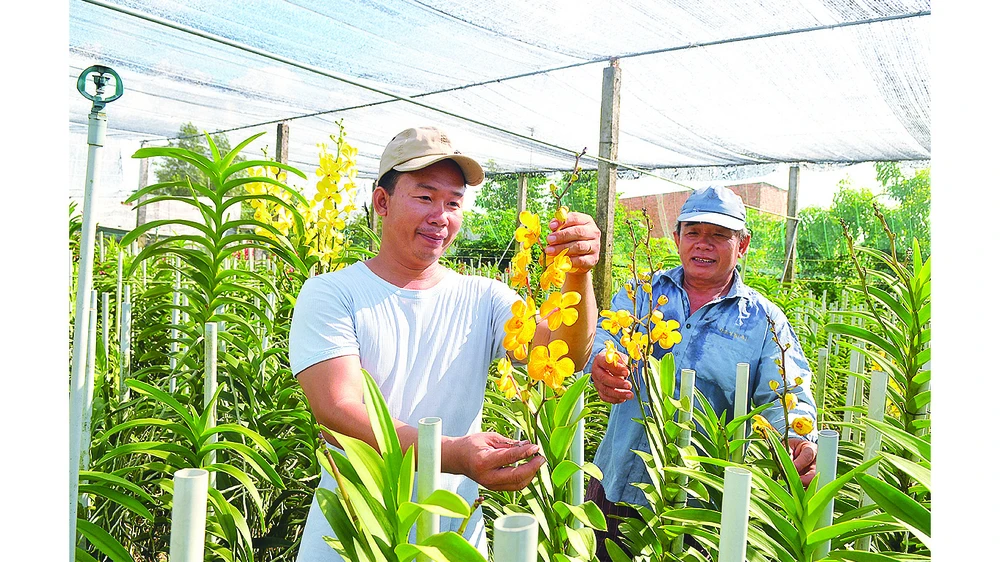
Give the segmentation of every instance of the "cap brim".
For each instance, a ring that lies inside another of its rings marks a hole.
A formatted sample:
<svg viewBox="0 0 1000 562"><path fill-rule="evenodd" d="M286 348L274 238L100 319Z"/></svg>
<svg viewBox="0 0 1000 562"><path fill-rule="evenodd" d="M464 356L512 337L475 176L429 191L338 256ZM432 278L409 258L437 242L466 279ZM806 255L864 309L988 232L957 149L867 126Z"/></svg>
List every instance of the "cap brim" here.
<svg viewBox="0 0 1000 562"><path fill-rule="evenodd" d="M716 213L691 213L678 216L677 223L686 222L700 222L713 224L737 231L742 230L745 226L745 221L738 218L727 215Z"/></svg>
<svg viewBox="0 0 1000 562"><path fill-rule="evenodd" d="M446 159L451 159L460 167L467 185L472 186L480 185L485 180L485 174L482 168L478 162L470 157L457 154L449 155L431 155L414 158L393 167L393 169L402 172L407 172L419 170Z"/></svg>

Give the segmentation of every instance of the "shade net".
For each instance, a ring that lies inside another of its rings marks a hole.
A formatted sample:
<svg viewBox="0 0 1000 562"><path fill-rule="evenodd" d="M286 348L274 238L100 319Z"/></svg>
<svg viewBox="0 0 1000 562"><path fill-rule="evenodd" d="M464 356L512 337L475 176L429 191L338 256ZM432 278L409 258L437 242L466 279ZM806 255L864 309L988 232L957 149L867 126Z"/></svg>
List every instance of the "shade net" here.
<svg viewBox="0 0 1000 562"><path fill-rule="evenodd" d="M706 0L546 1L254 1L231 3L185 0L133 2L71 0L68 87L71 142L84 145L90 103L75 91L79 72L94 64L110 66L121 75L126 94L107 107L109 141L163 146L187 121L208 132L226 131L232 145L257 132L267 133L246 149L245 157L259 157L265 146L274 155L276 122L290 120L289 162L310 173L318 161L317 143L327 142L342 118L351 143L359 148L360 177L373 178L382 149L395 133L409 126L433 124L446 128L458 149L500 172L570 169L578 151L598 154L603 71L616 56L621 75L619 163L668 177L668 170L693 167L757 166L780 162L848 163L881 160L925 160L930 158L929 1L912 0L760 0L719 3ZM596 160L583 158L584 168L596 168Z"/></svg>

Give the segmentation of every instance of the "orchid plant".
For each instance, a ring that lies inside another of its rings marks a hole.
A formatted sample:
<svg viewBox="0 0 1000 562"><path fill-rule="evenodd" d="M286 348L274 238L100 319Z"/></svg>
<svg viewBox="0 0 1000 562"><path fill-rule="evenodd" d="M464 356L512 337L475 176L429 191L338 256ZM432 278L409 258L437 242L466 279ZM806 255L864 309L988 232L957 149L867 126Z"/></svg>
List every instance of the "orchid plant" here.
<svg viewBox="0 0 1000 562"><path fill-rule="evenodd" d="M606 530L606 520L598 507L590 501L577 505L567 484L572 476L580 471L599 479L603 476L593 463L579 464L571 458L570 448L578 430L578 423L589 410L574 411L586 388L588 380L585 376L572 377L578 368L569 355L569 346L564 340L556 339L543 346L533 343L539 324L545 321L551 330L574 325L580 316L575 307L582 301L579 292L561 290L573 266L565 250L554 256L541 255L537 260L532 256L542 240L542 221L537 214L524 210L519 217L520 224L514 235L520 247L512 262L509 284L525 298L512 304L512 317L505 325L504 348L518 361L527 361L525 366L516 365L507 357L499 361L497 387L508 399L506 416L528 440L539 444L547 461L525 492L526 503L541 525L539 550L545 560L592 560L597 550L594 529ZM558 222L557 231L567 221L569 209L561 202L578 176L578 157L576 169L563 189L550 183L550 190L557 203L553 219ZM524 510L520 505L508 505L505 509L510 512ZM535 300L543 302L537 309Z"/></svg>

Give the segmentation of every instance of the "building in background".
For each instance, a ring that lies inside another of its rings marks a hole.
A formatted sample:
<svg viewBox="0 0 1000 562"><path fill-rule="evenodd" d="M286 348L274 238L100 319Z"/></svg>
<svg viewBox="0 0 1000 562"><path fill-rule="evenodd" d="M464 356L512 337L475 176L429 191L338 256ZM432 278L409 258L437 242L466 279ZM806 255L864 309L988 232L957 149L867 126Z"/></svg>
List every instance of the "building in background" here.
<svg viewBox="0 0 1000 562"><path fill-rule="evenodd" d="M638 211L645 208L649 214L652 228L652 237L659 238L670 236L681 208L691 192L684 190L665 193L645 195L623 198L619 200L628 210ZM787 189L783 189L766 182L757 182L725 186L740 196L747 206L783 216L787 210Z"/></svg>

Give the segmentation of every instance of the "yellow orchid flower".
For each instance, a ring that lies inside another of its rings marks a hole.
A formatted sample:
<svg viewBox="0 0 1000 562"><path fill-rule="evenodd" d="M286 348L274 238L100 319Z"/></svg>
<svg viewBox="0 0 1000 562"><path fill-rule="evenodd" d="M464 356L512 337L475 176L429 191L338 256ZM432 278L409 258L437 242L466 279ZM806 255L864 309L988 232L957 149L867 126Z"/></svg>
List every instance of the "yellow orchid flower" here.
<svg viewBox="0 0 1000 562"><path fill-rule="evenodd" d="M581 294L571 291L566 293L552 293L540 307L540 313L542 317L548 319L548 325L551 330L556 330L562 325L572 326L578 318L579 312L572 307L581 302Z"/></svg>
<svg viewBox="0 0 1000 562"><path fill-rule="evenodd" d="M630 357L634 360L638 361L644 358L646 348L648 347L649 340L647 334L643 333L637 333L630 336L623 336L622 341L626 348Z"/></svg>
<svg viewBox="0 0 1000 562"><path fill-rule="evenodd" d="M527 287L529 283L529 277L527 268L531 260L531 253L530 249L522 249L516 253L512 260L512 269L510 282L510 286L514 288Z"/></svg>
<svg viewBox="0 0 1000 562"><path fill-rule="evenodd" d="M621 359L621 353L617 349L617 348L611 340L605 340L605 357L609 365L618 366Z"/></svg>
<svg viewBox="0 0 1000 562"><path fill-rule="evenodd" d="M784 402L785 409L789 411L794 409L798 405L798 401L797 396L793 393L786 393L783 398Z"/></svg>
<svg viewBox="0 0 1000 562"><path fill-rule="evenodd" d="M680 324L675 319L671 319L664 322L656 322L650 335L652 340L660 345L664 350L668 350L681 341L682 337L679 331Z"/></svg>
<svg viewBox="0 0 1000 562"><path fill-rule="evenodd" d="M569 352L568 345L562 340L554 340L546 346L538 346L533 349L528 364L528 374L534 380L544 381L546 385L553 389L562 389L563 381L575 371L575 365L571 358L563 357Z"/></svg>
<svg viewBox="0 0 1000 562"><path fill-rule="evenodd" d="M617 335L623 328L627 328L631 326L634 320L631 314L625 310L619 310L615 312L608 310L601 311L601 316L605 318L601 323L601 328L608 331L613 335Z"/></svg>
<svg viewBox="0 0 1000 562"><path fill-rule="evenodd" d="M527 345L534 337L536 327L534 303L530 300L526 302L519 300L513 304L511 309L513 316L504 324L505 335L503 342L503 347L508 350L513 351L517 359L522 360L527 356Z"/></svg>
<svg viewBox="0 0 1000 562"><path fill-rule="evenodd" d="M774 380L772 380L768 383L771 390L776 392L779 386L779 385L778 381Z"/></svg>
<svg viewBox="0 0 1000 562"><path fill-rule="evenodd" d="M667 304L668 300L668 298L664 295L660 295L657 300L657 305L659 306L663 306Z"/></svg>
<svg viewBox="0 0 1000 562"><path fill-rule="evenodd" d="M541 276L540 281L541 288L545 291L549 290L552 285L560 289L565 282L566 273L572 269L572 264L570 259L567 255L568 250L562 250L559 254L552 258L546 269Z"/></svg>
<svg viewBox="0 0 1000 562"><path fill-rule="evenodd" d="M539 216L528 211L522 211L519 216L521 224L517 229L515 233L515 239L522 243L522 248L528 248L534 244L538 243L540 238L541 228Z"/></svg>
<svg viewBox="0 0 1000 562"><path fill-rule="evenodd" d="M560 206L557 210L554 215L554 219L559 223L560 227L568 220L569 207L565 206Z"/></svg>
<svg viewBox="0 0 1000 562"><path fill-rule="evenodd" d="M813 423L810 418L803 416L799 416L792 421L791 428L795 433L801 436L805 436L812 432L813 428Z"/></svg>
<svg viewBox="0 0 1000 562"><path fill-rule="evenodd" d="M501 358L498 364L498 370L500 377L497 383L497 387L499 391L504 392L505 396L508 400L515 398L518 394L519 387L517 382L513 375L512 365L509 359L505 358Z"/></svg>
<svg viewBox="0 0 1000 562"><path fill-rule="evenodd" d="M758 414L753 416L752 421L752 430L764 436L766 429L774 430L773 426L762 416Z"/></svg>

